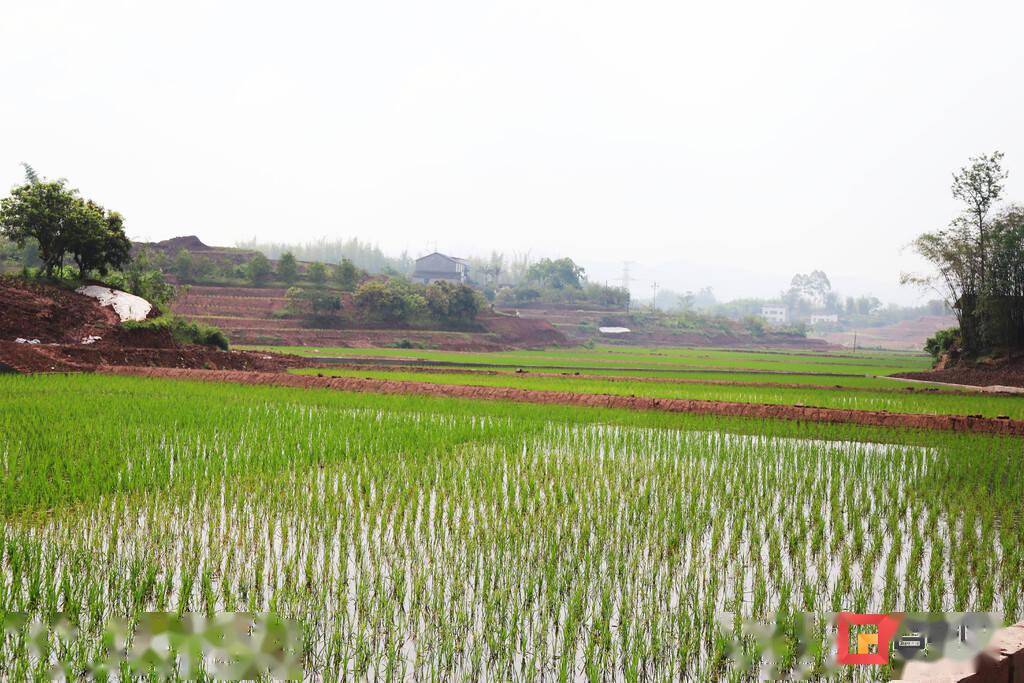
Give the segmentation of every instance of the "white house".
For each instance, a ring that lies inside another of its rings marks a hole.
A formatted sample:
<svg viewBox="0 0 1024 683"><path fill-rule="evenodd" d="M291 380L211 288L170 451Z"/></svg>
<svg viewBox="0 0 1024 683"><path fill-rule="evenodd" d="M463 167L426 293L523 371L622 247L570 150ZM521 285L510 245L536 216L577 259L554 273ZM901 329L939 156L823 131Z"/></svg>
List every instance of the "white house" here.
<svg viewBox="0 0 1024 683"><path fill-rule="evenodd" d="M413 281L425 284L437 281L447 281L457 283L465 283L469 275L469 263L463 259L448 256L440 253L435 252L415 260L415 267L412 277Z"/></svg>
<svg viewBox="0 0 1024 683"><path fill-rule="evenodd" d="M768 322L776 324L782 324L787 322L789 317L787 308L784 306L770 305L766 305L761 307L761 318Z"/></svg>
<svg viewBox="0 0 1024 683"><path fill-rule="evenodd" d="M809 321L812 326L821 324L838 323L838 314L812 314Z"/></svg>

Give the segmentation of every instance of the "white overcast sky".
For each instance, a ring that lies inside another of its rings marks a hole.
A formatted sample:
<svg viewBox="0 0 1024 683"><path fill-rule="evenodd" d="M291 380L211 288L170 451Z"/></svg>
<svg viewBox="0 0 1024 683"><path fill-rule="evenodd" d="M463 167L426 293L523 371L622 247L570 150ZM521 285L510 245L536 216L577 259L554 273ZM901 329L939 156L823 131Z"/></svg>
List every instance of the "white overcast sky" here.
<svg viewBox="0 0 1024 683"><path fill-rule="evenodd" d="M22 160L49 177L65 177L88 196L124 213L131 236L151 240L192 233L215 245L244 239L299 240L355 236L417 257L431 247L457 255L530 251L534 257L570 254L598 280L615 278L623 260L633 260L634 292L647 293L652 280L678 291L712 285L720 298L775 293L796 273L823 268L843 293L871 292L887 300L913 303L921 296L898 285L899 272L921 267L903 247L919 232L944 225L957 209L949 194L950 173L974 154L1004 150L1011 198L1024 199L1024 3L1017 1L718 2L434 0L430 2L144 2L19 0L5 3L0 24L0 190L20 182Z"/></svg>

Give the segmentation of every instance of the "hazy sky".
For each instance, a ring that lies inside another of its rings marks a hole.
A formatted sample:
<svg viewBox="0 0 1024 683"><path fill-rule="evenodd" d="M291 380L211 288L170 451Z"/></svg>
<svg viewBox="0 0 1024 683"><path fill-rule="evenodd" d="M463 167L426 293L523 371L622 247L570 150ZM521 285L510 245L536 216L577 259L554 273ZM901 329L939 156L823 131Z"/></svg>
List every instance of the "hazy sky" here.
<svg viewBox="0 0 1024 683"><path fill-rule="evenodd" d="M65 177L87 195L125 214L130 236L152 240L193 233L216 245L249 238L296 240L355 236L416 256L433 247L456 255L487 254L491 249L575 257L598 279L613 278L632 260L636 294L648 294L651 280L680 291L712 284L720 298L778 292L794 272L823 268L843 293L868 292L907 304L921 297L897 284L900 271L920 267L903 247L919 232L946 224L956 208L949 194L950 173L973 154L1005 151L1010 195L1024 202L1024 2L629 2L440 0L429 2L138 2L33 0L5 3L0 30L0 191L22 180L21 160L48 177Z"/></svg>

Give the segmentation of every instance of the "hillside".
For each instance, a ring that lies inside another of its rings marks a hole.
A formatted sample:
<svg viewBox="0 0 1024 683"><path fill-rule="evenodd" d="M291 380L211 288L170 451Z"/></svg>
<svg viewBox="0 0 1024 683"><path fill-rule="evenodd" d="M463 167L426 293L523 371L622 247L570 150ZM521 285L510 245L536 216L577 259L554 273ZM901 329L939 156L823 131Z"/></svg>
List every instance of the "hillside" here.
<svg viewBox="0 0 1024 683"><path fill-rule="evenodd" d="M672 317L662 315L652 316L645 312L632 314L613 308L579 308L574 306L551 304L532 304L505 310L523 318L546 321L574 343L594 342L638 346L663 346L753 348L827 349L831 345L823 340L806 338L801 335L767 330L757 335L736 322L723 319L695 318L692 327L672 327ZM628 333L614 334L601 333L600 327L619 327L629 329Z"/></svg>
<svg viewBox="0 0 1024 683"><path fill-rule="evenodd" d="M342 313L331 319L316 319L290 312L286 286L279 282L257 287L237 278L208 281L189 285L171 307L176 314L223 329L234 343L260 345L363 347L405 346L468 351L487 351L581 344L593 342L645 346L697 346L824 349L830 346L828 342L770 330L751 330L741 324L721 318L693 318L684 326L669 316L625 312L620 308L540 303L501 307L479 315L473 328L371 323L349 313L355 309L349 293L330 290L341 301ZM145 249L157 255L171 282L177 280L169 265L184 250L197 262L215 263L219 268L243 266L259 252L253 250L208 246L195 236L182 236L159 242L135 244L137 252ZM631 330L625 334L612 335L600 332L603 326L621 326ZM299 272L304 274L310 264L299 262Z"/></svg>
<svg viewBox="0 0 1024 683"><path fill-rule="evenodd" d="M301 360L277 355L215 350L209 347L177 343L168 330L151 330L125 329L112 309L99 304L96 299L51 285L27 281L12 277L0 277L0 369L19 372L88 370L107 365L254 370L276 370L292 365L302 365Z"/></svg>
<svg viewBox="0 0 1024 683"><path fill-rule="evenodd" d="M875 348L891 350L922 351L925 341L938 330L957 326L956 319L952 316L922 316L912 320L905 320L888 325L841 332L824 333L818 336L829 343L851 348L855 345L859 348Z"/></svg>
<svg viewBox="0 0 1024 683"><path fill-rule="evenodd" d="M532 348L571 343L564 335L543 320L520 319L488 312L477 317L479 328L474 331L413 329L396 325L391 327L358 325L341 328L317 327L303 316L288 314L285 309L288 303L285 289L277 287L223 287L195 285L188 287L184 295L173 302L171 311L184 317L216 326L222 329L234 343L268 345L362 347L411 345L426 348L472 351L504 350L514 348ZM353 305L350 295L341 293L342 305L349 308Z"/></svg>

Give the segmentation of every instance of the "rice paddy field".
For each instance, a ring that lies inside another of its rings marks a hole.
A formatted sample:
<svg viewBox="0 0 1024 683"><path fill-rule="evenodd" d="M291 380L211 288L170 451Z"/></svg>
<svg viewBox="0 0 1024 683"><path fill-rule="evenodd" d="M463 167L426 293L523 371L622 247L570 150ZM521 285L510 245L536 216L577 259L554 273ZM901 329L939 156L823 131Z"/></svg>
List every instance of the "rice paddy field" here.
<svg viewBox="0 0 1024 683"><path fill-rule="evenodd" d="M715 621L719 612L764 621L808 611L1002 611L1009 622L1024 618L1024 471L1020 438L485 401L80 374L0 377L0 614L25 613L41 620L63 612L79 634L33 651L28 627L9 630L0 641L0 679L27 680L48 675L54 662L69 662L68 678L83 677L102 656L102 626L114 617L132 622L146 612L274 612L301 624L301 663L307 677L326 680L743 680L749 675L729 664L729 643L735 639L751 655L755 644ZM684 366L807 372L840 366L866 380L922 361L917 357L799 358L689 351L632 357L597 350L582 359L560 351L520 354L512 364L597 366L603 353L607 371L642 366L676 372ZM884 680L889 667L827 667L833 634L824 616L812 625L807 650L790 647L767 671L772 675L829 675L839 680ZM920 399L978 400L978 404L916 404L920 410L995 410L982 402L1000 397L928 394ZM874 388L845 391L869 399Z"/></svg>
<svg viewBox="0 0 1024 683"><path fill-rule="evenodd" d="M324 361L323 367L295 370L299 374L385 379L457 386L510 387L529 390L786 405L917 414L962 415L1024 419L1024 395L981 393L973 389L904 381L888 376L896 373L921 371L930 367L930 359L923 355L895 352L814 352L606 347L484 354L415 350L288 347L282 350L320 359L340 358L349 361L344 367Z"/></svg>
<svg viewBox="0 0 1024 683"><path fill-rule="evenodd" d="M846 377L884 376L898 372L924 371L930 367L930 358L923 354L885 351L868 351L804 352L784 350L734 350L730 349L611 346L607 345L593 348L572 348L481 353L410 349L313 347L303 346L255 346L239 348L276 351L310 357L368 357L414 359L460 365L474 364L501 367L548 368L591 368L607 371L678 372L769 372L789 374L813 374Z"/></svg>

